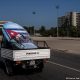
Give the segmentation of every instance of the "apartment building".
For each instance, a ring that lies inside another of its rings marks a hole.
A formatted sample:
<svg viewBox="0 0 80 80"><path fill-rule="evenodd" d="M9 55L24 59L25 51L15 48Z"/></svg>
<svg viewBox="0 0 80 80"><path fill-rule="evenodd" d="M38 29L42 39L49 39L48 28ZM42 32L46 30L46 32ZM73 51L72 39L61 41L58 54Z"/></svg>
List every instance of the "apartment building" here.
<svg viewBox="0 0 80 80"><path fill-rule="evenodd" d="M64 15L65 16L58 17L58 27L62 27L67 26L65 27L69 26L73 26L77 27L78 30L80 30L80 12L69 12Z"/></svg>

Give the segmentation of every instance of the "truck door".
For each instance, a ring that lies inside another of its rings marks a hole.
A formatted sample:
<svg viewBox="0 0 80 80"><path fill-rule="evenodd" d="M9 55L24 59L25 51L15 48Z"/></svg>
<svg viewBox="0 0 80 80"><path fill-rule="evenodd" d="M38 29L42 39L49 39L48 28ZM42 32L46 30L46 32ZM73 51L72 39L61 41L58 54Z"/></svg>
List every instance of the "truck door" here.
<svg viewBox="0 0 80 80"><path fill-rule="evenodd" d="M1 48L8 49L12 49L12 47L10 43L11 42L7 42L9 41L5 38L4 34L2 40L1 44Z"/></svg>

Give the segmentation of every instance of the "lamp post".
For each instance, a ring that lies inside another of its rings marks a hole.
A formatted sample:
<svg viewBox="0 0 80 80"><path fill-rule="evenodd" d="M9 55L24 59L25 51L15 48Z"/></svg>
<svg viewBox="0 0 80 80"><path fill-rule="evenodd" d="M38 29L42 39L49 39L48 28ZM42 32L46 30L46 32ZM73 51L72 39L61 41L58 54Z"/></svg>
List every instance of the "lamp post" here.
<svg viewBox="0 0 80 80"><path fill-rule="evenodd" d="M57 37L59 37L59 33L58 22L58 15L59 5L56 6L57 14Z"/></svg>
<svg viewBox="0 0 80 80"><path fill-rule="evenodd" d="M34 15L37 13L34 11L31 13ZM34 37L35 35L35 25L34 27Z"/></svg>

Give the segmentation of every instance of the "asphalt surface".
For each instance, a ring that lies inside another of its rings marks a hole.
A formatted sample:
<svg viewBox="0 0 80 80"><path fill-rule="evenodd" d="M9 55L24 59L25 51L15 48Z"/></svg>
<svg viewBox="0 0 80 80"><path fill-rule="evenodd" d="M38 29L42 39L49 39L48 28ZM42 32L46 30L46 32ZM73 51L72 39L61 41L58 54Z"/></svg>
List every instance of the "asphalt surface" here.
<svg viewBox="0 0 80 80"><path fill-rule="evenodd" d="M15 75L10 77L5 74L3 69L1 64L0 67L0 80L80 80L80 55L66 53L63 51L58 51L52 50L51 53L51 57L47 63L45 63L45 68L44 66L43 72L40 73L33 71L24 72L20 71L15 74Z"/></svg>

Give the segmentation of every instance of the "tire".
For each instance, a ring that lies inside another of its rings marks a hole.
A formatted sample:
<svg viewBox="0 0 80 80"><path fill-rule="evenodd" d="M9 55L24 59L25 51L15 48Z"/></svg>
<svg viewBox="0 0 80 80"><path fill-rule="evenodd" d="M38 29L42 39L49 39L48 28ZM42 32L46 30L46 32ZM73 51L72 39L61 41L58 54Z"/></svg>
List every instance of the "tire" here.
<svg viewBox="0 0 80 80"><path fill-rule="evenodd" d="M39 68L38 67L37 72L42 72L43 70L43 68Z"/></svg>
<svg viewBox="0 0 80 80"><path fill-rule="evenodd" d="M42 72L43 70L44 65L42 61L38 66L37 71L38 72Z"/></svg>
<svg viewBox="0 0 80 80"><path fill-rule="evenodd" d="M13 68L10 62L9 61L5 61L4 64L5 68L5 72L8 76L12 76L13 74Z"/></svg>

